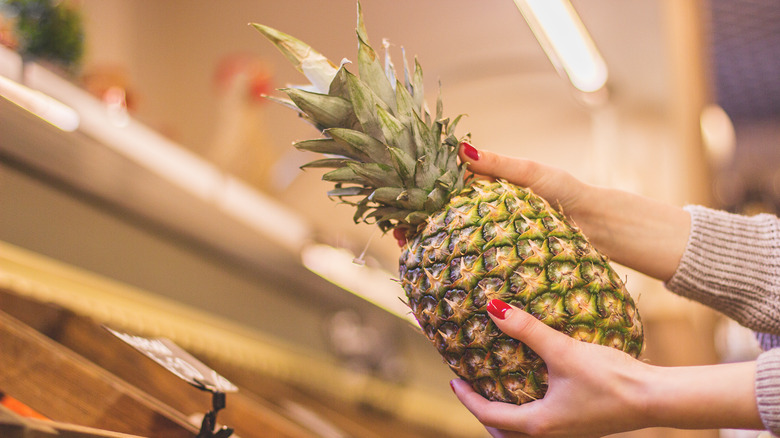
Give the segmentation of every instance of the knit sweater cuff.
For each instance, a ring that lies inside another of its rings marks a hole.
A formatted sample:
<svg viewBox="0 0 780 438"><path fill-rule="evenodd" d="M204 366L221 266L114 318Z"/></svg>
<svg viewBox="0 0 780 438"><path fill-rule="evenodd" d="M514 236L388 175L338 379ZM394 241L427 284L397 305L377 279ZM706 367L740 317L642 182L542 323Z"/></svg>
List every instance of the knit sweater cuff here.
<svg viewBox="0 0 780 438"><path fill-rule="evenodd" d="M775 435L780 435L780 349L774 349L761 354L758 358L757 362L755 386L756 395L759 413L764 426Z"/></svg>
<svg viewBox="0 0 780 438"><path fill-rule="evenodd" d="M666 285L669 290L714 308L753 330L766 333L780 334L780 225L777 217L765 214L748 217L710 209L699 206L686 206L686 210L691 214L691 233L678 268Z"/></svg>

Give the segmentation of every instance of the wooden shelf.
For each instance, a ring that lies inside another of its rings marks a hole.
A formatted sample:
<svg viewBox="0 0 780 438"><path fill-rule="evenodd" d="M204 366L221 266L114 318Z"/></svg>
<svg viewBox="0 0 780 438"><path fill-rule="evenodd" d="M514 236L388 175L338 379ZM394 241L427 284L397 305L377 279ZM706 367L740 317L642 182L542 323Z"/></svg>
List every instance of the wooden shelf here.
<svg viewBox="0 0 780 438"><path fill-rule="evenodd" d="M190 437L198 431L181 413L64 347L4 312L0 312L0 342L3 346L3 353L0 357L0 388L41 414L57 421L112 431L149 436Z"/></svg>
<svg viewBox="0 0 780 438"><path fill-rule="evenodd" d="M46 417L71 428L93 428L73 437L121 437L129 434L147 437L194 437L203 414L210 409L210 394L189 385L111 334L91 319L54 304L41 302L0 287L0 341L5 352L0 357L0 389ZM227 394L227 407L219 412L217 421L234 429L236 435L243 438L264 437L301 438L322 436L324 429L335 436L370 438L413 436L422 438L441 436L441 432L406 423L391 415L303 390L277 380L220 360L205 361L217 368L240 387L240 392ZM37 430L50 424L44 421L11 419L0 423L0 427L10 431Z"/></svg>
<svg viewBox="0 0 780 438"><path fill-rule="evenodd" d="M143 438L137 435L132 435L91 428L69 424L25 417L17 414L9 409L0 406L0 436L7 438L28 438L32 437L39 438Z"/></svg>

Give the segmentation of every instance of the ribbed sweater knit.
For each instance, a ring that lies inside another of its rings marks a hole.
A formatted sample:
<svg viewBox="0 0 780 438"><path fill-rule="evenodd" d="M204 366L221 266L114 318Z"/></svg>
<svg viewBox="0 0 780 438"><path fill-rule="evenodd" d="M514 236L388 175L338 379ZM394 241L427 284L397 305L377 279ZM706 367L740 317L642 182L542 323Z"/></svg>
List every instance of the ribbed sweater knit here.
<svg viewBox="0 0 780 438"><path fill-rule="evenodd" d="M755 381L755 390L759 412L764 425L773 434L780 435L780 347L780 328L780 220L776 216L765 214L748 217L697 206L686 206L686 210L691 214L691 230L688 241L678 268L666 285L669 290L715 309L754 331L764 351L758 358Z"/></svg>

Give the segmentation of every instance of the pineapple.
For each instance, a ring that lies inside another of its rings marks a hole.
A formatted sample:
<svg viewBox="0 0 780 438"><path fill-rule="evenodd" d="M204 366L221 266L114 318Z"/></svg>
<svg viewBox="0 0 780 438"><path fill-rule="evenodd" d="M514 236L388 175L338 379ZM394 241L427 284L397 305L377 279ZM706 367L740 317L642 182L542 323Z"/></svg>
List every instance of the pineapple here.
<svg viewBox="0 0 780 438"><path fill-rule="evenodd" d="M540 357L525 345L500 332L486 313L486 304L494 297L524 309L545 323L577 339L607 345L638 357L643 347L643 330L634 302L608 261L563 214L528 189L500 180L492 182L469 177L457 157L460 140L453 134L460 118L443 118L440 91L433 117L423 100L423 74L418 62L410 69L404 56L404 81L397 80L394 66L386 54L384 67L370 44L358 2L358 77L349 71L349 64L335 65L304 42L266 26L253 23L311 81L314 91L295 88L283 89L289 99L271 98L297 110L300 116L317 127L324 137L296 142L296 148L327 155L302 167L331 169L322 177L336 186L327 194L357 208L353 220L376 224L383 231L405 232L406 242L399 260L400 281L408 304L422 330L455 373L472 384L475 390L490 400L520 404L544 397L547 387L547 369Z"/></svg>

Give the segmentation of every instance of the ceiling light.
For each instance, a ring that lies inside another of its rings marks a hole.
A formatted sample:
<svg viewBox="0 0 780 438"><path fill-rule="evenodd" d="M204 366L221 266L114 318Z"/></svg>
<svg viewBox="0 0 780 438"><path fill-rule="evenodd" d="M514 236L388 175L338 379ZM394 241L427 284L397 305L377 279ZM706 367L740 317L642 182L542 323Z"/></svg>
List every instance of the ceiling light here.
<svg viewBox="0 0 780 438"><path fill-rule="evenodd" d="M595 92L602 88L607 80L607 67L586 29L573 7L568 0L515 0L516 5L526 20L538 41L557 70L565 72L574 87L584 92Z"/></svg>

